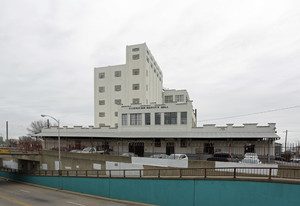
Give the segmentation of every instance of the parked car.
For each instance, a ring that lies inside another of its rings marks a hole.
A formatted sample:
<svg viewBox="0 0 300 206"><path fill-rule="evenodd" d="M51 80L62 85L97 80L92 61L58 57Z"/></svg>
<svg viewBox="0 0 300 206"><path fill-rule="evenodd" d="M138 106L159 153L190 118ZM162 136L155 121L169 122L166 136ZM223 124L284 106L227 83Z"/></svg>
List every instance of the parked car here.
<svg viewBox="0 0 300 206"><path fill-rule="evenodd" d="M300 157L293 157L292 156L291 161L296 163L300 163Z"/></svg>
<svg viewBox="0 0 300 206"><path fill-rule="evenodd" d="M250 157L246 157L240 162L242 163L246 163L257 164L261 164L261 161L257 158Z"/></svg>
<svg viewBox="0 0 300 206"><path fill-rule="evenodd" d="M229 153L219 152L215 152L217 153L214 153L213 157L208 158L207 161L214 161L229 162L238 162L238 159L234 157Z"/></svg>
<svg viewBox="0 0 300 206"><path fill-rule="evenodd" d="M133 153L129 152L124 152L126 153L121 154L121 156L133 157L137 157L137 155Z"/></svg>
<svg viewBox="0 0 300 206"><path fill-rule="evenodd" d="M154 154L149 157L151 158L155 158L164 159L168 159L169 156L166 154Z"/></svg>
<svg viewBox="0 0 300 206"><path fill-rule="evenodd" d="M168 157L168 159L177 159L181 160L185 159L188 160L188 156L185 154L170 154Z"/></svg>
<svg viewBox="0 0 300 206"><path fill-rule="evenodd" d="M82 153L96 153L96 148L92 147L88 147L84 148L81 152Z"/></svg>
<svg viewBox="0 0 300 206"><path fill-rule="evenodd" d="M71 150L70 152L75 153L80 153L82 151L78 149L73 149L75 150Z"/></svg>

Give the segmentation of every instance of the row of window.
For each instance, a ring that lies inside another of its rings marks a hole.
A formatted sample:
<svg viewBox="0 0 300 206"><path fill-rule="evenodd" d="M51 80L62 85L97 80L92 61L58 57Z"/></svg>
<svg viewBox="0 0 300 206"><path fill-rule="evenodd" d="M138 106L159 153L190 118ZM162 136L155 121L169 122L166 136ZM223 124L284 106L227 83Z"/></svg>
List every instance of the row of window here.
<svg viewBox="0 0 300 206"><path fill-rule="evenodd" d="M180 147L184 148L187 147L187 139L180 139ZM155 140L155 147L161 147L161 139L157 138ZM173 146L174 148L174 142L167 142L167 146L171 146L171 147Z"/></svg>
<svg viewBox="0 0 300 206"><path fill-rule="evenodd" d="M140 84L133 84L132 86L132 90L139 90L140 88ZM121 85L115 85L115 89L113 90L117 91L121 91ZM99 87L99 91L100 93L104 93L105 91L105 87L103 86L101 87ZM148 91L148 87L146 84L146 91Z"/></svg>
<svg viewBox="0 0 300 206"><path fill-rule="evenodd" d="M175 95L175 102L185 102L184 99L184 95ZM165 97L165 103L170 103L174 102L173 97L173 95L168 95L166 96Z"/></svg>
<svg viewBox="0 0 300 206"><path fill-rule="evenodd" d="M122 104L121 99L115 99L115 104L117 105L121 105ZM99 100L99 105L105 105L105 100Z"/></svg>
<svg viewBox="0 0 300 206"><path fill-rule="evenodd" d="M134 69L132 69L132 75L139 75L140 73L140 69L138 68ZM115 71L114 76L117 77L121 77L122 75L122 71ZM105 72L100 72L99 75L99 79L104 79L105 77Z"/></svg>
<svg viewBox="0 0 300 206"><path fill-rule="evenodd" d="M164 117L163 121L164 123L164 125L177 125L177 112L166 112L162 113L156 112L158 113L154 113L154 124L157 125L161 125L161 117ZM130 122L129 120L130 125L142 125L142 113L133 113L129 114L122 114L122 125L124 126L128 125L128 115L130 118ZM187 124L187 112L180 112L180 124ZM144 121L145 125L151 125L151 113L145 113L144 117Z"/></svg>
<svg viewBox="0 0 300 206"><path fill-rule="evenodd" d="M158 74L160 74L161 75L162 75L160 71L157 69L156 68L157 65L155 61L154 63L154 67L151 61L150 63L149 57L146 57L147 62L149 63L151 68L154 69L155 74L157 71L157 76L159 77L160 80L162 78L160 77L159 76L159 75ZM139 54L134 54L133 56L132 54L132 59L134 60L138 60L140 58ZM134 52L139 51L139 48L133 48L132 51ZM150 57L153 62L155 60L151 57L153 56L150 56L149 52L147 49L147 53Z"/></svg>

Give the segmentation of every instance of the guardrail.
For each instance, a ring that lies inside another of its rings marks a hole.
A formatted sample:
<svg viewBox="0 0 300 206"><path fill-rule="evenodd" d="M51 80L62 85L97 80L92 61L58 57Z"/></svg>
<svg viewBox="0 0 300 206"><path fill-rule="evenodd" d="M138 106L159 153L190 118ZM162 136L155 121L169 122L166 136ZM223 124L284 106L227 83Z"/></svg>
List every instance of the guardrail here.
<svg viewBox="0 0 300 206"><path fill-rule="evenodd" d="M182 179L209 178L213 177L226 178L246 178L244 177L262 179L260 178L269 179L293 179L300 180L300 169L290 168L264 168L234 167L230 168L191 168L161 169L138 169L116 170L49 170L27 171L23 171L14 169L6 168L0 168L0 171L37 176L52 176L75 177L112 178L152 178L159 179L165 178Z"/></svg>

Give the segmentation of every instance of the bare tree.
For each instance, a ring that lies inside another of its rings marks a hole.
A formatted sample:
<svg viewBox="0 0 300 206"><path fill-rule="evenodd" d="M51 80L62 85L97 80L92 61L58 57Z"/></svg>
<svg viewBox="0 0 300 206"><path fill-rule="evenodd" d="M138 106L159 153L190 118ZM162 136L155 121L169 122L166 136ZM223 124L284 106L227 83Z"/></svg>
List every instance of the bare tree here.
<svg viewBox="0 0 300 206"><path fill-rule="evenodd" d="M43 127L44 128L48 128L52 125L48 122L50 121L37 120L39 121L34 121L29 125L31 126L27 128L27 131L30 133L27 135L31 135L41 133Z"/></svg>

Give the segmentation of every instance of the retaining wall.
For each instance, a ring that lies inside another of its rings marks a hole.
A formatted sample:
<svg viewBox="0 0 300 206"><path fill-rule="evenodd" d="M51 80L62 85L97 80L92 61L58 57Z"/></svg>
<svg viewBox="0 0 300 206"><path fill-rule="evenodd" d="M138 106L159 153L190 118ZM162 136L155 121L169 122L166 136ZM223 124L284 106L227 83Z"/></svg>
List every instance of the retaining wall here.
<svg viewBox="0 0 300 206"><path fill-rule="evenodd" d="M66 190L94 195L112 198L159 205L182 206L192 206L196 205L213 206L217 205L232 206L250 206L254 205L258 206L262 205L265 206L269 205L276 206L300 205L300 200L299 195L300 189L300 185L294 184L269 183L263 182L234 181L222 180L195 180L197 179L185 180L157 179L136 179L102 178L68 177L59 177L29 176L4 172L0 172L0 176L20 181Z"/></svg>

